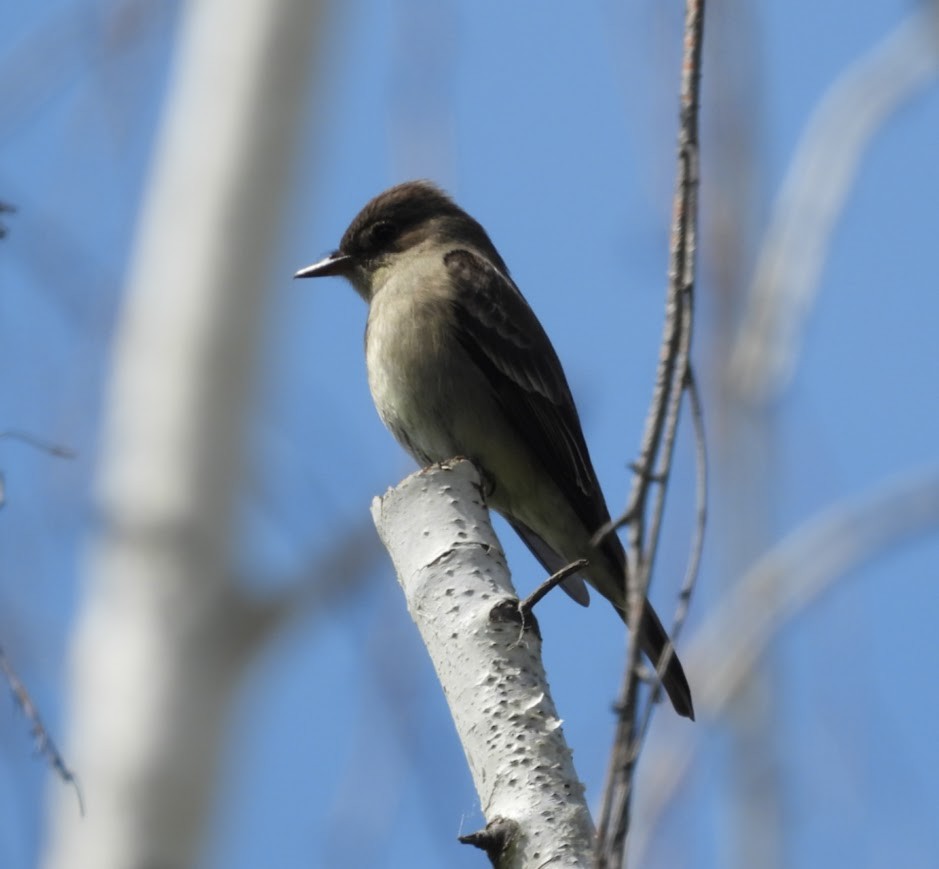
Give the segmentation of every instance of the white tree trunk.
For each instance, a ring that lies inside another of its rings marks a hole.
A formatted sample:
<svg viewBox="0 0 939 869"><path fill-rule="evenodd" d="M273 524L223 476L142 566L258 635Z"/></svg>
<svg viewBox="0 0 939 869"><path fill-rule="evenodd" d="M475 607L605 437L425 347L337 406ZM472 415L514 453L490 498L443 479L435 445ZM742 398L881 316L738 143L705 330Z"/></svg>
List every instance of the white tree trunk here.
<svg viewBox="0 0 939 869"><path fill-rule="evenodd" d="M265 0L202 0L182 6L180 35L166 111L139 228L127 296L117 338L105 420L97 490L101 520L91 543L84 594L72 643L70 719L66 754L80 781L87 811L81 818L69 789L54 785L49 843L43 864L50 869L184 868L195 864L213 794L228 704L250 646L228 563L231 505L240 474L242 432L263 312L266 269L275 240L296 128L308 83L307 62L315 47L315 22L321 4L304 0L270 3Z"/></svg>
<svg viewBox="0 0 939 869"><path fill-rule="evenodd" d="M412 616L421 633L449 703L487 821L487 830L475 844L500 852L498 867L579 867L591 865L594 841L593 826L540 661L541 642L535 630L523 630L517 618L517 602L501 547L491 527L476 468L464 459L416 473L373 502L372 513L380 535L391 555Z"/></svg>

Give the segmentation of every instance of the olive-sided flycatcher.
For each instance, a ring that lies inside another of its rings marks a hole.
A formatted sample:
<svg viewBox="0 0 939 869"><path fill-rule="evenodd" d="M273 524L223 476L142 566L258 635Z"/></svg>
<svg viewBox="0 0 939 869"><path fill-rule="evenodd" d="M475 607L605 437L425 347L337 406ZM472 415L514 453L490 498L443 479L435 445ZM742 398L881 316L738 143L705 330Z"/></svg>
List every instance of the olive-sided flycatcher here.
<svg viewBox="0 0 939 869"><path fill-rule="evenodd" d="M296 277L345 276L369 306L365 345L369 385L379 414L393 435L423 467L461 455L473 460L486 478L489 505L502 513L549 573L579 558L589 559L582 576L609 600L626 621L626 559L620 539L612 533L594 547L590 538L610 517L587 448L569 386L552 345L483 227L433 184L417 180L392 187L369 202L349 225L335 253L296 273ZM671 654L662 683L677 713L694 718L690 689L677 655ZM667 633L648 602L640 626L640 647L655 665L668 645ZM581 577L573 577L563 586L574 599L586 606L589 595Z"/></svg>

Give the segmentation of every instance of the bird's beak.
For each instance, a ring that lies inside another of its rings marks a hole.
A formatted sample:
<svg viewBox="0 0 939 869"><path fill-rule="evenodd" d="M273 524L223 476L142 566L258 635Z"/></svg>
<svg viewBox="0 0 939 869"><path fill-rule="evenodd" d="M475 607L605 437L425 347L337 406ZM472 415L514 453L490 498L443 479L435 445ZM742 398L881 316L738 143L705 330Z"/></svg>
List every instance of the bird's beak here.
<svg viewBox="0 0 939 869"><path fill-rule="evenodd" d="M294 278L307 278L337 275L345 275L352 261L352 257L337 250L331 253L320 261L301 269L295 273Z"/></svg>

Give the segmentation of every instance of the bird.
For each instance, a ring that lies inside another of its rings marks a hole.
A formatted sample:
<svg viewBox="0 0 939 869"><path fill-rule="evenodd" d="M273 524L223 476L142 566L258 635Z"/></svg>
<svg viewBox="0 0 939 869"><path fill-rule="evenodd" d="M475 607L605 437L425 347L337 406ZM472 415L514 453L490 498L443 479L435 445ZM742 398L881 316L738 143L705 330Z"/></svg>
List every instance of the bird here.
<svg viewBox="0 0 939 869"><path fill-rule="evenodd" d="M584 580L608 600L627 624L626 555L618 535L609 533L595 543L594 534L611 520L565 374L550 340L484 228L433 182L418 179L393 186L369 201L347 227L335 252L295 273L296 278L343 276L369 305L364 345L368 382L379 415L389 431L422 468L461 455L473 460L487 483L487 504L503 515L549 574L579 559L588 559L580 575L568 579L562 586L576 602L586 606L590 599ZM664 652L671 652L661 678L665 690L677 714L694 720L691 691L682 666L654 609L647 600L642 609L638 640L642 652L658 667Z"/></svg>

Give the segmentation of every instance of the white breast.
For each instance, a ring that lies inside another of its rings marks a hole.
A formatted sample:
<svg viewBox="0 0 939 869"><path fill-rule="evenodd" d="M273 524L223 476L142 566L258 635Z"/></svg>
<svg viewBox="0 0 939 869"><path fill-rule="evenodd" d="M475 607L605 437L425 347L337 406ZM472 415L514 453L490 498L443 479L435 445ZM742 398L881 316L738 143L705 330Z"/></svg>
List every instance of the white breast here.
<svg viewBox="0 0 939 869"><path fill-rule="evenodd" d="M443 460L456 454L456 445L451 435L456 386L447 375L454 369L446 362L447 354L462 351L446 344L453 337L445 316L448 312L444 294L434 289L435 277L439 280L445 276L442 264L435 270L433 259L430 264L418 263L413 267L396 268L394 276L377 291L371 301L366 337L366 359L369 384L376 407L384 423L404 447L422 464Z"/></svg>

